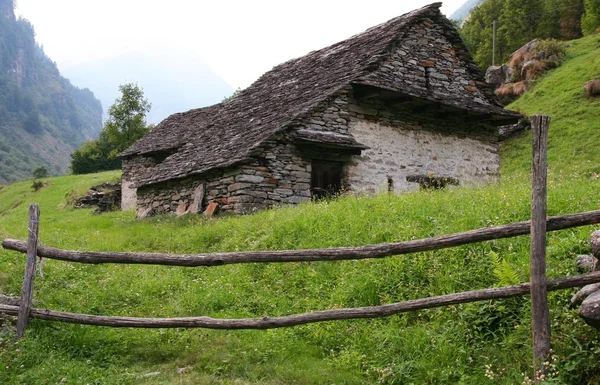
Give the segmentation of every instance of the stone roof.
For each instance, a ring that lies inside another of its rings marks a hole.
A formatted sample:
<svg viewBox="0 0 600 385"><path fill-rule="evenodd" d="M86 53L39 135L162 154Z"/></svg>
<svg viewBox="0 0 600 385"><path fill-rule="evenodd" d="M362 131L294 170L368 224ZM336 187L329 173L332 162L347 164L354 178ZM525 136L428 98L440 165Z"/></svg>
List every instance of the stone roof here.
<svg viewBox="0 0 600 385"><path fill-rule="evenodd" d="M406 83L391 88L410 96L427 99L474 112L506 116L520 116L504 109L491 90L483 82L483 76L472 60L461 39L449 20L440 13L441 3L435 3L393 19L333 45L279 65L263 75L254 83L227 102L172 115L163 121L145 136L122 153L121 157L164 152L172 152L160 165L150 169L147 174L138 176L136 186L141 186L184 177L205 172L215 168L227 167L248 159L253 150L274 134L285 128L295 119L306 116L320 103L352 84L360 84L381 86L381 80L369 76L391 55L394 45L415 23L428 19L442 26L446 37L453 45L458 57L467 64L467 71L482 83L478 86L487 99L460 97L453 100L444 94L426 93ZM336 140L341 144L358 148L351 138L324 137L323 141Z"/></svg>

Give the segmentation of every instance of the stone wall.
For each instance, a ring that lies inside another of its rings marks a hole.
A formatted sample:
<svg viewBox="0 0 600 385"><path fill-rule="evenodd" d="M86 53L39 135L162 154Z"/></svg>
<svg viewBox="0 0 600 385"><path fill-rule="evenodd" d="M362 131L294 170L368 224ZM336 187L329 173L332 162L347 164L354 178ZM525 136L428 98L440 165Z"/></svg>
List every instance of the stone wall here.
<svg viewBox="0 0 600 385"><path fill-rule="evenodd" d="M199 211L210 202L219 203L221 211L231 211L239 214L257 211L279 205L294 204L311 201L310 183L311 161L303 158L301 153L288 136L282 134L265 143L255 151L251 160L238 166L214 171L199 176L147 186L138 189L137 194L138 213L171 213L188 211L193 205L195 196L202 190L203 194Z"/></svg>
<svg viewBox="0 0 600 385"><path fill-rule="evenodd" d="M458 179L461 184L480 184L496 182L499 176L499 148L497 128L488 124L480 123L469 123L459 111L454 114L447 114L441 119L436 112L415 112L415 107L409 104L390 106L379 98L371 98L367 100L356 100L351 94L347 97L349 113L349 133L359 142L369 147L358 156L354 156L345 169L345 183L352 192L387 190L389 180L393 180L393 190L397 192L419 189L419 183L406 181L408 176L425 175Z"/></svg>
<svg viewBox="0 0 600 385"><path fill-rule="evenodd" d="M379 69L365 78L372 84L378 84L384 87L400 90L408 90L417 96L430 97L447 102L474 101L482 105L489 104L481 91L481 87L487 87L483 81L476 79L463 59L459 57L452 43L445 37L443 26L425 20L413 26L405 36L401 36L397 42L394 52ZM473 71L480 71L476 67Z"/></svg>
<svg viewBox="0 0 600 385"><path fill-rule="evenodd" d="M137 175L141 175L146 169L154 166L158 163L156 157L140 155L140 156L126 158L122 160L122 180L121 185L122 191L121 210L130 210L136 208L137 196L137 189L133 186Z"/></svg>
<svg viewBox="0 0 600 385"><path fill-rule="evenodd" d="M407 177L421 175L439 177L454 178L465 184L487 183L497 181L499 164L497 146L477 140L418 129L405 129L370 121L353 121L350 126L350 131L357 140L371 148L364 150L360 156L356 156L346 168L346 183L352 191L387 191L390 179L395 192L415 190L419 189L419 184L407 182Z"/></svg>
<svg viewBox="0 0 600 385"><path fill-rule="evenodd" d="M316 107L310 115L294 122L289 129L275 136L255 150L250 160L243 164L197 176L143 187L137 190L138 213L182 213L191 209L201 189L202 196L194 211L200 211L211 202L218 202L221 210L239 213L248 213L276 206L306 202L311 199L311 162L316 159L337 160L345 163L342 185L346 191L361 192L373 192L387 189L390 177L396 192L418 189L420 184L406 181L408 176L423 175L454 178L465 184L489 183L497 180L499 171L499 159L496 127L466 122L463 115L449 116L442 119L431 113L416 113L411 105L389 106L382 98L372 97L367 100L355 99L352 88L346 88ZM335 149L327 149L314 145L309 148L298 146L291 135L294 129L308 129L316 131L330 131L353 136L358 142L370 147L359 155L349 156ZM124 186L132 183L132 178L126 177L141 169L155 165L158 160L140 156L135 162L124 162Z"/></svg>

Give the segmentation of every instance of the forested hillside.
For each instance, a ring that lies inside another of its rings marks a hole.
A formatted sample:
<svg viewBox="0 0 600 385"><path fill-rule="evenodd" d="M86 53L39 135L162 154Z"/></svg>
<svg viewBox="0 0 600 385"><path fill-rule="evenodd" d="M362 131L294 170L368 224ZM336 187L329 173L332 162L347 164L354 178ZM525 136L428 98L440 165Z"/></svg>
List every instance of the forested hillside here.
<svg viewBox="0 0 600 385"><path fill-rule="evenodd" d="M55 63L45 55L43 48L36 44L33 26L27 20L15 18L13 0L0 0L0 185L29 177L34 168L41 165L46 166L50 173L56 175L67 171L70 160L69 154L82 144L84 140L94 138L102 127L102 106L90 90L76 88L60 74Z"/></svg>
<svg viewBox="0 0 600 385"><path fill-rule="evenodd" d="M595 32L600 26L600 0L486 0L473 9L466 21L462 25L461 34L476 62L483 69L487 68L492 62L493 21L497 19L496 58L496 63L506 62L510 54L529 41L536 38L567 40L576 39Z"/></svg>

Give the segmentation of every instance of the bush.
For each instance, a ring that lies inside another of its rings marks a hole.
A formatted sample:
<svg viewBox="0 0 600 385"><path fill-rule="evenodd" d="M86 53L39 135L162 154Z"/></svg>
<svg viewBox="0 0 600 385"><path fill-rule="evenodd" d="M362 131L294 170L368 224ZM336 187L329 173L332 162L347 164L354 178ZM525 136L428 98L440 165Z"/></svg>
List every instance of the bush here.
<svg viewBox="0 0 600 385"><path fill-rule="evenodd" d="M545 53L544 57L549 59L553 56L556 56L560 61L566 54L566 49L562 43L555 39L551 39L547 40L542 40L538 42L536 46L534 51L537 51L536 55L542 51L546 52Z"/></svg>
<svg viewBox="0 0 600 385"><path fill-rule="evenodd" d="M42 181L38 180L34 180L31 187L32 187L33 191L37 191L41 189L44 185L44 183Z"/></svg>
<svg viewBox="0 0 600 385"><path fill-rule="evenodd" d="M100 138L95 140L85 142L80 148L71 154L71 170L73 174L87 174L102 171L121 169L121 160L112 158L109 156L111 148Z"/></svg>

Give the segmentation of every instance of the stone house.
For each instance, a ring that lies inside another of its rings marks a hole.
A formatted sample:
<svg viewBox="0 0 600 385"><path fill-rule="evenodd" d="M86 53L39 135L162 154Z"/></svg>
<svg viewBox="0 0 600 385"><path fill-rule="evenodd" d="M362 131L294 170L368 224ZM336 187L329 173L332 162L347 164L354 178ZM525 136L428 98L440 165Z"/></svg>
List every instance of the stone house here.
<svg viewBox="0 0 600 385"><path fill-rule="evenodd" d="M211 106L171 115L123 153L123 209L138 208L138 215L151 213L198 212L212 202L219 204L221 210L246 213L279 205L307 202L313 197L342 190L351 192L408 191L430 184L439 186L448 183L473 184L495 182L499 177L498 126L515 123L521 115L503 109L470 56L456 30L440 11L441 3L435 3L391 20L338 43L277 66L230 100Z"/></svg>

